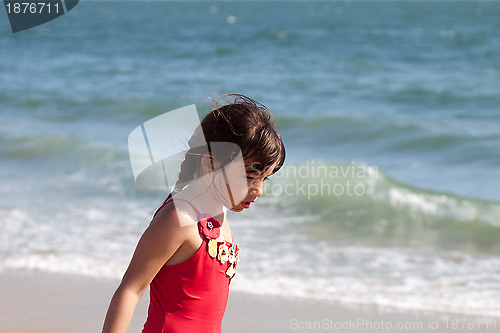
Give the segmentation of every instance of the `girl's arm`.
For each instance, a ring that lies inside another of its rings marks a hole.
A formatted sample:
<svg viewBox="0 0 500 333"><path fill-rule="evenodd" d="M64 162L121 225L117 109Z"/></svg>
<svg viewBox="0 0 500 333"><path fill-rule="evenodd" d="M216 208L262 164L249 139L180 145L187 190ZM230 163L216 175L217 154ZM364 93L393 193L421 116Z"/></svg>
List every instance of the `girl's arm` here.
<svg viewBox="0 0 500 333"><path fill-rule="evenodd" d="M161 268L172 256L179 248L187 237L189 226L193 226L193 221L187 216L173 209L167 209L164 207L157 215L146 230L139 241L129 266L125 273L120 285L112 298L106 317L103 328L103 333L125 333L129 326L136 306L139 300L155 276ZM181 227L183 225L188 227Z"/></svg>

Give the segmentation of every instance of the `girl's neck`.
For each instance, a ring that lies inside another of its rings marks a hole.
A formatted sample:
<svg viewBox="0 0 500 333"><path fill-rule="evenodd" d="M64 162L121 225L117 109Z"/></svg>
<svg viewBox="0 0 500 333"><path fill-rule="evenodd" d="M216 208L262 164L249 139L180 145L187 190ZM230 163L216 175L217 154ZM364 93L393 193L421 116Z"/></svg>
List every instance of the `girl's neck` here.
<svg viewBox="0 0 500 333"><path fill-rule="evenodd" d="M213 186L205 186L206 182L204 182L200 179L197 179L186 187L176 195L173 197L186 200L190 202L202 213L208 213L214 217L217 220L222 223L224 216L224 207L220 200L217 198L216 194L213 189Z"/></svg>

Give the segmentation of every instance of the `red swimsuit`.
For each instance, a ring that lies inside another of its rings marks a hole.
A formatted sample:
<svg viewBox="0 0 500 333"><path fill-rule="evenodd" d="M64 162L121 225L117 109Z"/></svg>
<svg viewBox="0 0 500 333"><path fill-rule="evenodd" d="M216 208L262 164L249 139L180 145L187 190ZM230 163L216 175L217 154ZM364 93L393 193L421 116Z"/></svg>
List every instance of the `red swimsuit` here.
<svg viewBox="0 0 500 333"><path fill-rule="evenodd" d="M208 214L200 214L197 208L187 201L182 199L174 199L188 202L199 217L198 228L203 241L200 247L194 255L182 263L170 266L163 266L150 284L150 303L147 320L144 326L143 333L220 333L222 320L226 308L230 281L234 274L238 259L239 250L237 245L224 240L220 230L220 224ZM159 208L157 212L172 200L172 199Z"/></svg>

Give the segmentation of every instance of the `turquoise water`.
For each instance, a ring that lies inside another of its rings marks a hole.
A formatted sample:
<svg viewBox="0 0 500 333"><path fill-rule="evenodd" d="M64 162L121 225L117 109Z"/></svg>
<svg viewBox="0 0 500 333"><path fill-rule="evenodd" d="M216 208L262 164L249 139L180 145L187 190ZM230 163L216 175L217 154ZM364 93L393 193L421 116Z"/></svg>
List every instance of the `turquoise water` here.
<svg viewBox="0 0 500 333"><path fill-rule="evenodd" d="M500 20L500 3L488 1L432 2L310 2L294 1L264 2L163 2L83 1L68 14L34 29L12 35L5 13L0 15L0 268L32 268L119 278L140 235L164 194L140 189L134 184L128 156L127 136L142 123L164 112L195 103L201 115L212 106L208 97L240 91L264 103L273 111L288 152L287 166L267 184L266 195L244 215L233 214L233 233L243 249L241 269L233 287L238 289L360 303L483 314L499 316L500 256L500 109Z"/></svg>

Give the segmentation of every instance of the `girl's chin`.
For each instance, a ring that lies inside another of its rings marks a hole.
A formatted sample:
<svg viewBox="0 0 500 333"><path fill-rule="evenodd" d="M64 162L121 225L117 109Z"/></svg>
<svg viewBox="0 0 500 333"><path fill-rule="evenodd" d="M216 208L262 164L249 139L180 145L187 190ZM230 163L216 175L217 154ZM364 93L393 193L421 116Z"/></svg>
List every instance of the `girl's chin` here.
<svg viewBox="0 0 500 333"><path fill-rule="evenodd" d="M243 206L242 208L241 205L237 205L236 207L230 208L228 209L234 212L240 212L244 210Z"/></svg>

